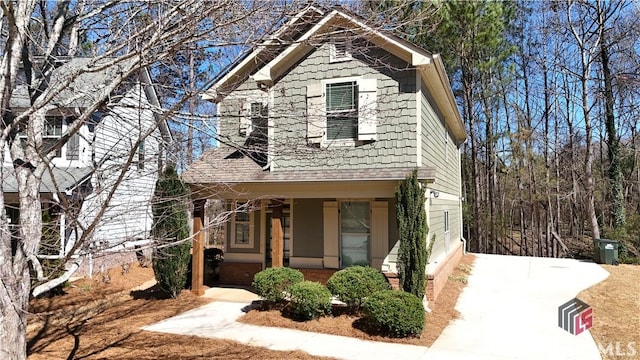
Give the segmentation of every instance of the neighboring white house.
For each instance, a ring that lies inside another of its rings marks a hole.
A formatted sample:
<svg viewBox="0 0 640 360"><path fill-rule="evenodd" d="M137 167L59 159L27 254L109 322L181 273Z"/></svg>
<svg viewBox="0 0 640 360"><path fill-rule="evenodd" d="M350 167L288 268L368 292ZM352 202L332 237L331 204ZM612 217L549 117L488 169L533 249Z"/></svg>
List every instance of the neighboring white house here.
<svg viewBox="0 0 640 360"><path fill-rule="evenodd" d="M142 70L135 76L125 81L108 102L87 121L53 157L51 171L44 174L40 190L44 210L48 213L51 220L50 224L60 236L55 242L41 247L40 253L43 257L88 256L90 260L82 268L87 272L93 272L97 253L98 262L111 266L125 259L120 252L149 242L152 220L151 202L156 181L164 166L166 148L172 139L167 124L159 115L160 105L147 70ZM117 68L81 74L53 102L63 104L48 113L43 142L54 144L65 132L82 108L94 103L93 94L119 73ZM2 184L9 220L16 224L18 217L18 197L16 181L8 150L6 148ZM11 100L12 109L16 114L30 106L26 88L18 85ZM68 61L55 70L53 76L64 76L86 65L90 59L76 58ZM75 242L85 228L98 216L104 206L104 211L95 228L90 242L74 249ZM109 260L104 255L114 251L119 252Z"/></svg>

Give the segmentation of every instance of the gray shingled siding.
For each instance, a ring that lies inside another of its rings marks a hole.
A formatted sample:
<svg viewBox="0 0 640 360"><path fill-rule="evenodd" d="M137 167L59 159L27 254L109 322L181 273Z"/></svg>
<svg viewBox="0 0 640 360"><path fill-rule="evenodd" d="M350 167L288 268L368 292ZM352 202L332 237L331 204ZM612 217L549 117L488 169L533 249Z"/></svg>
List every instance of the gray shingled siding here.
<svg viewBox="0 0 640 360"><path fill-rule="evenodd" d="M233 98L228 98L221 102L218 106L220 117L218 124L218 133L221 141L218 142L219 146L223 147L229 144L242 145L246 138L239 135L241 108L241 100L238 96Z"/></svg>
<svg viewBox="0 0 640 360"><path fill-rule="evenodd" d="M422 92L423 96L422 105L422 156L423 166L434 166L436 169L436 181L429 186L436 190L459 196L460 179L459 174L458 150L454 140L451 135L450 131L446 132L448 139L447 143L445 136L445 125L442 117L436 109L430 105L433 101L426 87L422 83Z"/></svg>
<svg viewBox="0 0 640 360"><path fill-rule="evenodd" d="M293 235L293 256L298 257L302 257L319 258L323 257L323 199L295 199L293 205L293 217L292 221Z"/></svg>
<svg viewBox="0 0 640 360"><path fill-rule="evenodd" d="M270 120L274 122L275 141L272 141L272 151L277 163L273 170L316 169L328 168L341 169L347 168L411 167L416 165L415 100L415 69L408 69L408 64L400 59L378 48L367 46L355 46L354 59L345 62L329 63L329 45L325 44L305 57L288 72L278 79L272 90L274 103L269 112ZM328 146L320 149L306 145L306 86L310 83L330 79L344 77L378 78L377 105L377 126L378 140L371 142L357 142L355 146ZM224 146L225 142L240 145L244 143L245 138L238 135L240 124L240 100L246 93L254 92L257 87L253 80L248 79L219 104L220 116L218 127L221 139L220 146ZM376 65L370 66L373 61Z"/></svg>
<svg viewBox="0 0 640 360"><path fill-rule="evenodd" d="M271 119L275 124L275 139L273 152L276 158L275 171L279 170L337 168L363 168L412 166L416 165L415 130L415 72L411 70L399 70L407 67L406 63L382 50L373 48L367 51L368 61L383 61L397 70L391 71L389 67L379 65L372 67L367 64L362 55L356 55L352 61L329 63L329 46L324 45L304 58L278 81L273 89L274 105L270 112ZM318 149L307 145L306 136L306 86L311 83L319 83L321 80L357 76L378 79L377 106L377 124L378 141L366 143L356 143L356 146L332 146Z"/></svg>

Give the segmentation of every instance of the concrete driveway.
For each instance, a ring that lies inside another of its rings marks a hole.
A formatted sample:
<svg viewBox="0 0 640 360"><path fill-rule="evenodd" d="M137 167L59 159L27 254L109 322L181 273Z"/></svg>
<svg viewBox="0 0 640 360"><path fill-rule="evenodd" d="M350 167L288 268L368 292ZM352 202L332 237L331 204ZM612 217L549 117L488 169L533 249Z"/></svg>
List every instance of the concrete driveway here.
<svg viewBox="0 0 640 360"><path fill-rule="evenodd" d="M598 347L588 331L576 336L558 327L558 307L573 298L582 290L605 279L609 274L601 267L593 263L567 259L539 258L478 254L467 286L459 298L456 308L462 316L450 324L426 354L433 359L536 359L601 359Z"/></svg>
<svg viewBox="0 0 640 360"><path fill-rule="evenodd" d="M242 324L234 320L243 314L242 309L256 296L245 291L212 288L206 294L214 298L215 302L146 327L145 330L234 340L248 345L265 347L274 350L301 350L311 354L344 359L526 359L536 360L546 359L600 359L599 350L588 331L576 336L558 328L558 307L576 296L578 292L606 278L609 274L596 264L568 259L557 259L490 255L477 255L472 273L456 307L462 316L446 328L443 333L430 348L418 346L367 341L352 338L285 329L264 327ZM236 293L238 302L232 302Z"/></svg>

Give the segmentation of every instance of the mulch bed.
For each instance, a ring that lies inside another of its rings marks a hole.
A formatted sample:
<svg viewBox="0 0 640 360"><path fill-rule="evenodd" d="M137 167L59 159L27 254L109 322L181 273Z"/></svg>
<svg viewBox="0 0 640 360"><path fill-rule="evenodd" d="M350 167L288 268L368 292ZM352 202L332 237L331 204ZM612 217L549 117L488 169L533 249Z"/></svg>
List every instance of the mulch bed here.
<svg viewBox="0 0 640 360"><path fill-rule="evenodd" d="M366 340L390 342L427 346L431 346L450 322L460 316L455 308L455 304L466 283L459 280L466 278L468 269L472 266L475 256L468 254L462 257L460 264L456 268L436 301L429 304L432 312L426 314L426 327L419 338L390 338L374 333L359 317L347 314L337 308L334 312L334 316L329 316L314 320L303 322L296 321L285 316L278 310L261 310L255 309L250 311L242 317L238 321L248 324L264 326L280 327L328 334L353 337Z"/></svg>

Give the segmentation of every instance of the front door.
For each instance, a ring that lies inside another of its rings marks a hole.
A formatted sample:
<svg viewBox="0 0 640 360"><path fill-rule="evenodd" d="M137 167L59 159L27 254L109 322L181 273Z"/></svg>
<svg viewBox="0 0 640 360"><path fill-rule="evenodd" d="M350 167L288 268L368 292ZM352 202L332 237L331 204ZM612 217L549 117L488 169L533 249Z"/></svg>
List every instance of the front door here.
<svg viewBox="0 0 640 360"><path fill-rule="evenodd" d="M284 266L289 266L290 250L290 229L291 223L290 208L290 204L285 204L283 207L282 223L283 229L283 262ZM266 243L265 250L266 252L265 257L266 267L271 267L272 263L272 250L271 246L272 232L272 214L271 210L267 210L266 215Z"/></svg>
<svg viewBox="0 0 640 360"><path fill-rule="evenodd" d="M340 210L340 251L341 267L346 267L356 265L370 265L370 206L369 202L357 201L346 201L341 203Z"/></svg>

